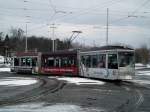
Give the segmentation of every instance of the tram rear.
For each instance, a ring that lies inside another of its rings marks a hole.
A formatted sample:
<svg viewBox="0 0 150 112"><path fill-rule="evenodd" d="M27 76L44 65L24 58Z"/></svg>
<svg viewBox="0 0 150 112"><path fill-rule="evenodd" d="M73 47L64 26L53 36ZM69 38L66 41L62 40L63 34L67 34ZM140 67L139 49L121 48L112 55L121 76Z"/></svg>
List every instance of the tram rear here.
<svg viewBox="0 0 150 112"><path fill-rule="evenodd" d="M12 72L21 73L31 73L33 74L38 73L38 68L39 58L39 54L41 53L35 52L17 52L17 54L16 52L12 58L11 66L11 70Z"/></svg>

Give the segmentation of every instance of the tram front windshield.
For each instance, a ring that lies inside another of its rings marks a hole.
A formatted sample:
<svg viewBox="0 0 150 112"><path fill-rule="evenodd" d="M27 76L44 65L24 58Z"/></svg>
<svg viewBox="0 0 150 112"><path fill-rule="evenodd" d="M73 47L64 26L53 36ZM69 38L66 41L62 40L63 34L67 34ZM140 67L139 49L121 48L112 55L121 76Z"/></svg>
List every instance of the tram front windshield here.
<svg viewBox="0 0 150 112"><path fill-rule="evenodd" d="M119 67L134 67L134 53L132 52L120 52L118 53L119 63Z"/></svg>

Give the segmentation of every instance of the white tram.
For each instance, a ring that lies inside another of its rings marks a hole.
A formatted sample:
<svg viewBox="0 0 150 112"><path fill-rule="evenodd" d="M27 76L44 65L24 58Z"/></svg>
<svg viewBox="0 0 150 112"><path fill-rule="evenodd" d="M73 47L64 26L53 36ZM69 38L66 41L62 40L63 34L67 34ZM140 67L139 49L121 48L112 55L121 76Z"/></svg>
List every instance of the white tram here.
<svg viewBox="0 0 150 112"><path fill-rule="evenodd" d="M134 59L134 51L133 49L121 46L103 46L103 47L96 49L98 50L82 51L80 53L80 74L81 76L86 77L96 78L112 80L124 80L131 79L133 78L135 74Z"/></svg>

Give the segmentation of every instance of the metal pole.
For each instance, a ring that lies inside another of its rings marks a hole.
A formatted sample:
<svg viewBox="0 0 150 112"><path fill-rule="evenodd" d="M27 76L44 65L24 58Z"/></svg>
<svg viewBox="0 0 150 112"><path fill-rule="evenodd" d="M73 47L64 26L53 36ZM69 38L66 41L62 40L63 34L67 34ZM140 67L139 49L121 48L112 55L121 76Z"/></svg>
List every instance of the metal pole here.
<svg viewBox="0 0 150 112"><path fill-rule="evenodd" d="M54 33L54 25L53 23L52 35L52 41L53 39L52 44L53 48L52 46L53 49L53 53L55 50L55 46Z"/></svg>
<svg viewBox="0 0 150 112"><path fill-rule="evenodd" d="M28 52L28 48L27 37L27 22L26 24L26 32L25 45L25 52Z"/></svg>
<svg viewBox="0 0 150 112"><path fill-rule="evenodd" d="M55 41L55 34L54 34L56 26L55 28L55 24L52 24L52 27L49 28L52 28L52 51L54 52L56 50Z"/></svg>
<svg viewBox="0 0 150 112"><path fill-rule="evenodd" d="M108 28L109 24L109 9L107 7L107 20L106 33L106 45L108 45L108 36L109 26Z"/></svg>

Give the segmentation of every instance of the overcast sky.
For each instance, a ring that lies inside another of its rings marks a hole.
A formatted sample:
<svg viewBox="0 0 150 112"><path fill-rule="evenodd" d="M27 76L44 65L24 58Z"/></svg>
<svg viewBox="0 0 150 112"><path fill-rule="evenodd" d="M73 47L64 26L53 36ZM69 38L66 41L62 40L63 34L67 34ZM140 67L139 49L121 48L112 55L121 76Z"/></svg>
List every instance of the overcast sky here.
<svg viewBox="0 0 150 112"><path fill-rule="evenodd" d="M90 46L96 45L98 46L105 45L106 41L106 16L107 8L109 8L109 44L113 44L120 43L128 44L134 47L138 47L142 45L146 45L150 47L150 0L0 0L0 31L7 33L11 27L17 28L21 28L25 30L26 23L28 27L28 35L44 36L49 38L52 37L52 29L48 28L54 23L56 24L55 34L55 38L59 38L62 39L70 37L73 30L79 30L83 32L75 41L79 42L86 45L92 45Z"/></svg>

